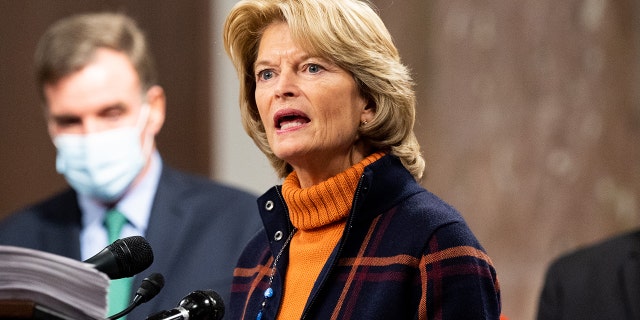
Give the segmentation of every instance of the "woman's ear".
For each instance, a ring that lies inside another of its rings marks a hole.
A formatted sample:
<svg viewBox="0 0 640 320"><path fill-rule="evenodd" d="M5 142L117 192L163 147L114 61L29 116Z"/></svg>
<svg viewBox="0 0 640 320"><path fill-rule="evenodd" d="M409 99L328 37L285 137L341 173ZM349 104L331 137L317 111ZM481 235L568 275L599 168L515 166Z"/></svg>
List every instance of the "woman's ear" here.
<svg viewBox="0 0 640 320"><path fill-rule="evenodd" d="M371 101L369 99L364 107L361 114L361 123L366 123L371 122L375 115L376 109L375 104Z"/></svg>

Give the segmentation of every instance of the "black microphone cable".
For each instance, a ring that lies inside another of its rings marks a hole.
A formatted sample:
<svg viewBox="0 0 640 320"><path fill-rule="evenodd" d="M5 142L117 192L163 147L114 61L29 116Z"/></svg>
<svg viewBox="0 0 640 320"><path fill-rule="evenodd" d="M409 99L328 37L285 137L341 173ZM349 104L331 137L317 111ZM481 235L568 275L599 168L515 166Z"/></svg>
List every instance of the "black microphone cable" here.
<svg viewBox="0 0 640 320"><path fill-rule="evenodd" d="M164 277L159 273L154 273L149 276L143 279L141 286L137 290L135 295L130 305L119 313L113 315L108 317L107 320L114 320L123 317L129 313L139 305L143 303L147 302L157 295L164 286Z"/></svg>

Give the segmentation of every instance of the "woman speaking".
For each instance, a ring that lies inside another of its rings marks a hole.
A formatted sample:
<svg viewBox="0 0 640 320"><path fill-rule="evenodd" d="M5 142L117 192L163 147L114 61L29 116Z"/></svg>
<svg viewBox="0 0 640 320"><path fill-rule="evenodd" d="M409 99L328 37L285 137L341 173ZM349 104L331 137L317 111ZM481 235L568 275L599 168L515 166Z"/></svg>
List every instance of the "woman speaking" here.
<svg viewBox="0 0 640 320"><path fill-rule="evenodd" d="M269 160L283 182L260 197L258 203L265 229L248 244L237 264L228 311L234 319L498 319L500 312L499 285L492 262L458 212L418 183L424 171L424 162L413 129L415 117L415 95L412 81L385 26L370 4L356 0L244 0L237 3L228 16L224 28L224 45L239 75L242 122L249 135Z"/></svg>

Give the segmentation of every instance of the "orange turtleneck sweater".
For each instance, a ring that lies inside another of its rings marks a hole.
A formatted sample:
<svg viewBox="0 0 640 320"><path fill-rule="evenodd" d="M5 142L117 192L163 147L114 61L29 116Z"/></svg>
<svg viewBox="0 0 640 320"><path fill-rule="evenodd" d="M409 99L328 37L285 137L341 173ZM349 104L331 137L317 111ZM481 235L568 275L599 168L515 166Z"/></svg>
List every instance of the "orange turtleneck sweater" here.
<svg viewBox="0 0 640 320"><path fill-rule="evenodd" d="M385 153L374 153L343 172L323 182L308 188L301 188L296 172L292 172L284 181L282 189L284 199L288 206L290 219L297 231L291 241L289 252L289 259L285 279L283 299L277 319L300 319L303 310L315 282L325 264L341 237L350 211L355 191L360 177L364 171L364 168L382 157Z"/></svg>

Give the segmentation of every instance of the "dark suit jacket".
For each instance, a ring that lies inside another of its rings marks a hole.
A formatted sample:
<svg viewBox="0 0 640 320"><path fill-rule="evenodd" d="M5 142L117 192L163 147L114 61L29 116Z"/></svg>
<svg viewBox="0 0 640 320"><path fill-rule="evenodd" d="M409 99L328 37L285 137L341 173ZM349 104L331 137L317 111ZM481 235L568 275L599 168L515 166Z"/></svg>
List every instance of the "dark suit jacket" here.
<svg viewBox="0 0 640 320"><path fill-rule="evenodd" d="M155 312L176 307L180 300L194 290L213 289L228 302L233 271L238 257L248 240L261 229L262 225L257 210L256 198L250 194L220 185L206 179L184 174L164 165L145 237L153 249L154 261L150 267L135 277L132 290L136 290L143 278L156 271L165 276L165 286L157 296L150 301L139 306L127 316L129 320L143 319ZM49 252L80 260L79 234L81 229L81 215L75 191L69 189L29 208L12 215L0 222L0 244L27 247Z"/></svg>
<svg viewBox="0 0 640 320"><path fill-rule="evenodd" d="M583 248L559 258L549 266L539 303L538 320L601 319L640 319L640 231L634 231L588 247Z"/></svg>

